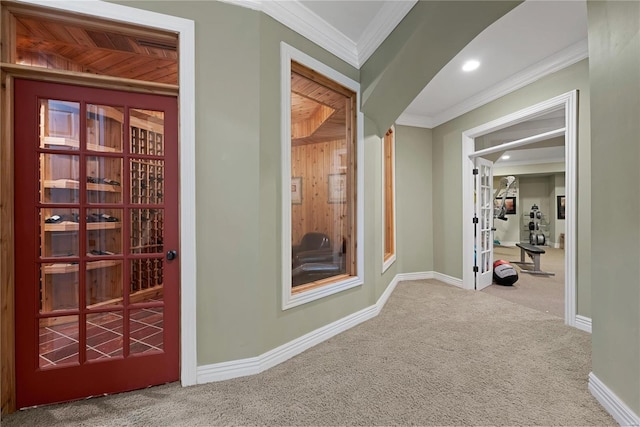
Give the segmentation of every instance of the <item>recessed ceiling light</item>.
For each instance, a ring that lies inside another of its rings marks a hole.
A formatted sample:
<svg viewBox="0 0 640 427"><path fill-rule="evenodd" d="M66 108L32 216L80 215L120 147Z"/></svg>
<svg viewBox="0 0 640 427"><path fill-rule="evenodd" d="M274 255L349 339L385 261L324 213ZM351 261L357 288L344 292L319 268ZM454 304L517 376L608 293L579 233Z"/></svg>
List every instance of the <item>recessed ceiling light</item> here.
<svg viewBox="0 0 640 427"><path fill-rule="evenodd" d="M470 60L466 62L465 62L462 68L463 71L468 72L475 70L480 66L480 62L476 60Z"/></svg>
<svg viewBox="0 0 640 427"><path fill-rule="evenodd" d="M506 160L510 158L510 155L505 155L507 154L503 155L502 154L501 159Z"/></svg>

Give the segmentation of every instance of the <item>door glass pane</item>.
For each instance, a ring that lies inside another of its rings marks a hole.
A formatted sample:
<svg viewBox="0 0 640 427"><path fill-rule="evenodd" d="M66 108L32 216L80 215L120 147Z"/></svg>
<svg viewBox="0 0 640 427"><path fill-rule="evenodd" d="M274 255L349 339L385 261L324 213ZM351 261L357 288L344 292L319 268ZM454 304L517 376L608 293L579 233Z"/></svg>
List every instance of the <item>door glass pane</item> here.
<svg viewBox="0 0 640 427"><path fill-rule="evenodd" d="M87 247L87 256L100 256L122 254L122 219L123 209L89 209L86 211Z"/></svg>
<svg viewBox="0 0 640 427"><path fill-rule="evenodd" d="M66 364L79 364L78 325L78 316L62 316L53 318L45 318L39 320L39 364L40 368L48 368Z"/></svg>
<svg viewBox="0 0 640 427"><path fill-rule="evenodd" d="M87 360L91 360L104 359L114 357L123 356L123 316L121 311L97 313L87 315L86 344L86 354Z"/></svg>
<svg viewBox="0 0 640 427"><path fill-rule="evenodd" d="M118 260L102 260L98 261L87 262L86 281L86 305L93 308L111 305L122 305L123 287L121 282L122 272L122 261Z"/></svg>
<svg viewBox="0 0 640 427"><path fill-rule="evenodd" d="M43 230L41 230L41 257L77 257L79 254L79 210L68 208L45 208L40 210L40 214Z"/></svg>
<svg viewBox="0 0 640 427"><path fill-rule="evenodd" d="M164 160L135 159L131 159L130 163L131 183L131 203L136 204L161 204L164 200Z"/></svg>
<svg viewBox="0 0 640 427"><path fill-rule="evenodd" d="M87 192L87 199L89 203L121 203L122 199L122 159L115 157L105 157L91 156L87 158L86 170Z"/></svg>
<svg viewBox="0 0 640 427"><path fill-rule="evenodd" d="M116 107L88 104L87 109L86 123L87 127L87 149L91 151L112 152L122 152L123 143L122 145L124 115L122 107Z"/></svg>
<svg viewBox="0 0 640 427"><path fill-rule="evenodd" d="M164 214L164 209L131 209L131 226L130 231L131 253L163 253L163 248Z"/></svg>
<svg viewBox="0 0 640 427"><path fill-rule="evenodd" d="M79 186L79 156L75 155L47 154L40 154L40 201L44 203L79 203L79 198L78 192Z"/></svg>
<svg viewBox="0 0 640 427"><path fill-rule="evenodd" d="M134 259L130 261L130 303L162 301L163 297L163 291L162 287L163 281L163 258L153 258L149 259Z"/></svg>
<svg viewBox="0 0 640 427"><path fill-rule="evenodd" d="M164 112L138 109L130 109L130 149L132 154L163 156L164 151L164 142L163 138L164 132Z"/></svg>
<svg viewBox="0 0 640 427"><path fill-rule="evenodd" d="M39 123L40 129L40 147L52 149L79 150L79 130L80 128L79 103L45 99L40 99Z"/></svg>
<svg viewBox="0 0 640 427"><path fill-rule="evenodd" d="M130 326L130 353L132 354L163 350L163 335L164 331L163 324L163 307L157 307L155 308L136 309L130 311L129 328Z"/></svg>
<svg viewBox="0 0 640 427"><path fill-rule="evenodd" d="M47 313L58 310L78 309L78 274L79 268L77 262L69 262L67 263L58 263L42 264L40 268L40 313Z"/></svg>

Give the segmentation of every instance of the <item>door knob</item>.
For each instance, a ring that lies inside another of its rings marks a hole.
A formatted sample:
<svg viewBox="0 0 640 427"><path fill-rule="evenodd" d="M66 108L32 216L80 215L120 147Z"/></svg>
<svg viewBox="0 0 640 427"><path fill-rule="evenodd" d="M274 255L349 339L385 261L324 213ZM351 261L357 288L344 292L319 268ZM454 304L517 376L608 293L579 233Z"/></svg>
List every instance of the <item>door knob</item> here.
<svg viewBox="0 0 640 427"><path fill-rule="evenodd" d="M169 250L166 255L167 260L174 260L177 256L177 251L175 250Z"/></svg>

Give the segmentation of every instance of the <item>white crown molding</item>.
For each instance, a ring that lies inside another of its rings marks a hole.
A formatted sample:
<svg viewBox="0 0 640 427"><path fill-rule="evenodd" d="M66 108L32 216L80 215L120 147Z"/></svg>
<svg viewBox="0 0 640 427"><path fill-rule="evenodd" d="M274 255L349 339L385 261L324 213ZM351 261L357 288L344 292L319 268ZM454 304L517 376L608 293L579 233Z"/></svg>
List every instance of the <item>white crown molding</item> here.
<svg viewBox="0 0 640 427"><path fill-rule="evenodd" d="M263 0L219 0L223 2L232 4L251 9L259 11L262 11L262 6Z"/></svg>
<svg viewBox="0 0 640 427"><path fill-rule="evenodd" d="M355 42L351 40L297 0L283 1L251 0L221 0L229 3L263 12L294 31L307 38L354 67L359 68L358 54Z"/></svg>
<svg viewBox="0 0 640 427"><path fill-rule="evenodd" d="M220 0L225 2L263 12L294 31L305 37L354 67L359 69L388 36L415 4L418 0L397 1L385 3L384 5L368 25L357 43L346 36L329 23L296 0L278 1L260 0Z"/></svg>
<svg viewBox="0 0 640 427"><path fill-rule="evenodd" d="M425 116L416 114L402 113L398 118L395 123L397 125L417 127L431 129L436 126L434 120L429 116Z"/></svg>
<svg viewBox="0 0 640 427"><path fill-rule="evenodd" d="M596 376L592 371L589 375L589 381L588 388L592 394L609 414L622 426L640 426L640 417L636 414L612 391L600 380Z"/></svg>
<svg viewBox="0 0 640 427"><path fill-rule="evenodd" d="M311 11L296 0L283 2L281 1L262 1L262 11L289 28L307 38L356 68L359 68L358 55L355 42L350 39L316 14Z"/></svg>
<svg viewBox="0 0 640 427"><path fill-rule="evenodd" d="M418 0L408 0L406 1L386 2L363 32L357 43L358 62L361 67L364 64L414 6Z"/></svg>
<svg viewBox="0 0 640 427"><path fill-rule="evenodd" d="M524 71L514 75L500 83L489 88L475 95L456 105L433 116L426 116L420 119L415 115L408 115L402 114L395 123L413 126L433 128L462 115L534 82L546 76L576 63L588 57L588 47L587 40L583 39L567 48L529 67ZM431 126L418 126L421 122Z"/></svg>

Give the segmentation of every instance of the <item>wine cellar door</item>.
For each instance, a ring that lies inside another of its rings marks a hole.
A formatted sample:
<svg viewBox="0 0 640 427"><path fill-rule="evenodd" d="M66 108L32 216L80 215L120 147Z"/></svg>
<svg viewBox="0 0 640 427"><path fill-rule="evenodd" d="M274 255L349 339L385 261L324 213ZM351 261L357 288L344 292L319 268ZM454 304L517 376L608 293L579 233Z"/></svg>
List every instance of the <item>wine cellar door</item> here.
<svg viewBox="0 0 640 427"><path fill-rule="evenodd" d="M141 94L15 79L14 105L16 297L16 395L18 408L134 389L179 380L179 266L177 97Z"/></svg>

